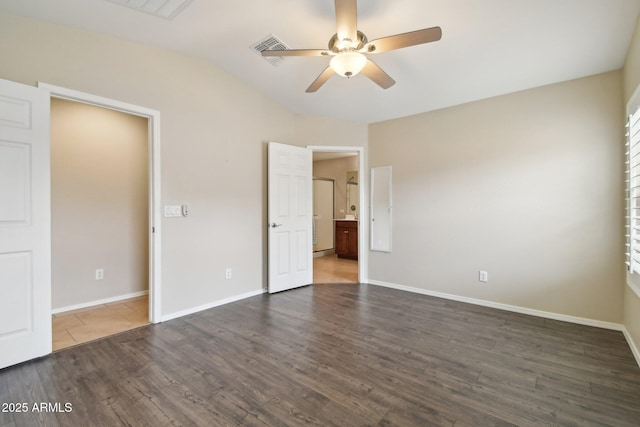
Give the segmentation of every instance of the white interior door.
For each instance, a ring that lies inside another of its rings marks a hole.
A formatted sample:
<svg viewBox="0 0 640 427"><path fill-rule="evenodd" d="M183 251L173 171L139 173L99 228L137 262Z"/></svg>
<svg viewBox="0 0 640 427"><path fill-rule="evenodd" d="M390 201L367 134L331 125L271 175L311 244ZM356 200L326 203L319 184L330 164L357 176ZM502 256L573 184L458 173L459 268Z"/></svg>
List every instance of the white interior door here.
<svg viewBox="0 0 640 427"><path fill-rule="evenodd" d="M51 326L50 185L49 98L49 91L4 80L0 80L0 368L5 367L51 353L52 347Z"/></svg>
<svg viewBox="0 0 640 427"><path fill-rule="evenodd" d="M269 294L311 284L313 280L312 227L312 151L305 148L269 142L268 149L268 227L269 262L268 286Z"/></svg>

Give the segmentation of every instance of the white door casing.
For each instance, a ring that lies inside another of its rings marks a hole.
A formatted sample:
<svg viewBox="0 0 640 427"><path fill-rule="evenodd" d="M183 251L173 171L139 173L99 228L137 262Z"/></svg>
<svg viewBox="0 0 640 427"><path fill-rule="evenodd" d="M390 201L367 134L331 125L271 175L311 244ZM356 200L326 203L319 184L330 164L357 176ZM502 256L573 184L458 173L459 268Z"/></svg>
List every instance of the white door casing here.
<svg viewBox="0 0 640 427"><path fill-rule="evenodd" d="M366 169L366 155L364 147L356 146L315 146L311 145L306 147L313 152L327 152L354 153L358 154L358 197L359 203L358 240L358 281L361 283L366 283L368 279L368 275L369 231L369 203L368 180L365 175Z"/></svg>
<svg viewBox="0 0 640 427"><path fill-rule="evenodd" d="M268 146L268 256L268 293L277 292L311 284L313 280L312 225L312 152L305 148L270 142Z"/></svg>
<svg viewBox="0 0 640 427"><path fill-rule="evenodd" d="M49 91L0 79L0 369L9 366L51 353L52 345L51 305L50 186Z"/></svg>

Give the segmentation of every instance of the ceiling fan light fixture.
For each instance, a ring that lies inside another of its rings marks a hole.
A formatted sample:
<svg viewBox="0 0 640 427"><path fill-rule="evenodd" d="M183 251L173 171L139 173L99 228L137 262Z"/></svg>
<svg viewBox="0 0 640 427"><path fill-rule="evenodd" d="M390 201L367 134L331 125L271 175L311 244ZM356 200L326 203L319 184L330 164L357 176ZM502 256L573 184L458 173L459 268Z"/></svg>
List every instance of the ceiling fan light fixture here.
<svg viewBox="0 0 640 427"><path fill-rule="evenodd" d="M348 51L339 53L332 58L330 62L331 68L338 74L344 77L349 77L354 76L361 72L367 62L367 58L361 53L353 51Z"/></svg>

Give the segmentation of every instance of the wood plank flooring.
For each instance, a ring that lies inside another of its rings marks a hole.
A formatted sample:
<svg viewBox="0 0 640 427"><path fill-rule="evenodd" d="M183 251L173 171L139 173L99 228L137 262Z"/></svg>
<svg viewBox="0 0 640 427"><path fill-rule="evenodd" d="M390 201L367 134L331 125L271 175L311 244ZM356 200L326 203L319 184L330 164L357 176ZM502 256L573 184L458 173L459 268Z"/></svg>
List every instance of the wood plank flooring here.
<svg viewBox="0 0 640 427"><path fill-rule="evenodd" d="M258 296L157 325L151 325L58 352L44 358L0 371L0 403L71 403L72 412L41 413L30 410L25 413L0 412L0 426L161 425L244 426L308 425L325 426L505 426L509 425L640 426L640 371L621 333L538 318L367 285L349 284L322 284L272 295Z"/></svg>
<svg viewBox="0 0 640 427"><path fill-rule="evenodd" d="M314 283L358 283L358 261L350 259L338 258L336 254L313 258L313 265Z"/></svg>

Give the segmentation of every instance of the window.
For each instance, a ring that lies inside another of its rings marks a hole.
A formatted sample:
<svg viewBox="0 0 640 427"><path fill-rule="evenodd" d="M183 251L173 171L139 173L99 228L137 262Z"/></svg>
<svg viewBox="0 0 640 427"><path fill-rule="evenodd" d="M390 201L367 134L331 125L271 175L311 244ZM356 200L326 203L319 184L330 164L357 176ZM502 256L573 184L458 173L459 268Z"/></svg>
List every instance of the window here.
<svg viewBox="0 0 640 427"><path fill-rule="evenodd" d="M634 105L631 102L628 109L629 113L627 125L626 158L625 172L626 176L626 260L627 267L630 272L640 273L640 108L638 108L638 104Z"/></svg>

